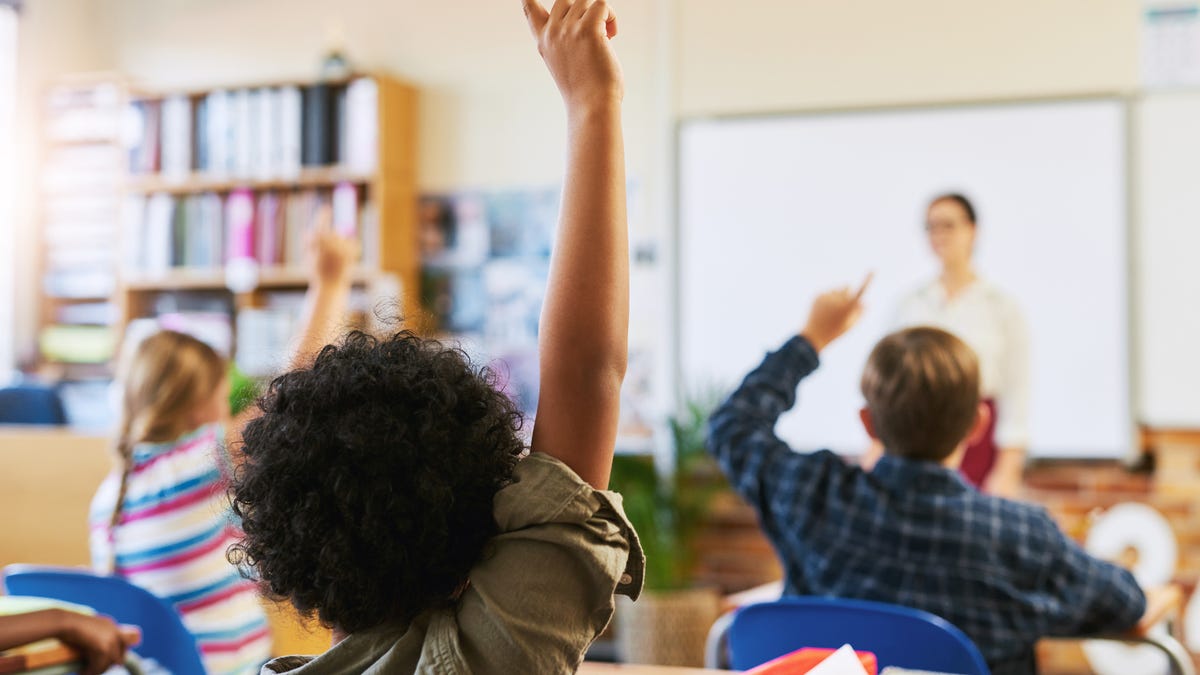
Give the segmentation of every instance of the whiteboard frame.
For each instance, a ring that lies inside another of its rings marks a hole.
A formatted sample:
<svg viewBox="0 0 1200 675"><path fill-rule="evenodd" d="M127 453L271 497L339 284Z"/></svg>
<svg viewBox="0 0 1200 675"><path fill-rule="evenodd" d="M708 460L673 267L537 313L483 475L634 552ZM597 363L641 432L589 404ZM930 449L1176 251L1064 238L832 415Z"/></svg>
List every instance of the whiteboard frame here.
<svg viewBox="0 0 1200 675"><path fill-rule="evenodd" d="M1141 454L1141 432L1143 424L1138 415L1141 393L1136 364L1141 346L1134 301L1138 295L1136 262L1140 253L1137 243L1141 225L1137 218L1139 177L1136 173L1136 127L1138 103L1150 94L1103 90L1069 95L986 98L923 102L818 107L788 110L680 116L675 120L671 142L670 221L669 237L672 247L668 289L670 312L669 340L672 350L669 361L673 410L680 414L689 395L683 378L682 293L682 263L680 253L682 241L682 139L687 126L697 123L813 118L929 111L938 112L979 108L996 108L1081 102L1118 104L1123 116L1125 191L1125 297L1127 355L1125 373L1128 389L1126 417L1130 431L1126 459L1132 461ZM1114 459L1110 457L1071 456L1067 459L1083 461ZM1041 455L1030 460L1055 460L1057 455Z"/></svg>

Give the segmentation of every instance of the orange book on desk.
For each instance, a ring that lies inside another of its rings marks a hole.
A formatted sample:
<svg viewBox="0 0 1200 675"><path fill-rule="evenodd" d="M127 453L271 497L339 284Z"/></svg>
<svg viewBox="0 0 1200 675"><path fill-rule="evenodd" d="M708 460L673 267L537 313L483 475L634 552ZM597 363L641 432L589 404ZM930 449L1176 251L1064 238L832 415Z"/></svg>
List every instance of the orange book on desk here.
<svg viewBox="0 0 1200 675"><path fill-rule="evenodd" d="M829 649L804 648L785 655L745 672L745 675L803 675L811 670L833 654L837 650ZM869 675L876 675L878 668L876 656L870 652L863 652L855 651L863 667Z"/></svg>

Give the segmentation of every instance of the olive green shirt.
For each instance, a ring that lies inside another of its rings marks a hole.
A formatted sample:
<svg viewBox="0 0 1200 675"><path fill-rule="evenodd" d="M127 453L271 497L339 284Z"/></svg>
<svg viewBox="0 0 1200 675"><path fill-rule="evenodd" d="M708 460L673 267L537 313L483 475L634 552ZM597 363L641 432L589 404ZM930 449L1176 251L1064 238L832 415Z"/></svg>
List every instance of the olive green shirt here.
<svg viewBox="0 0 1200 675"><path fill-rule="evenodd" d="M517 465L514 483L497 492L493 512L500 530L482 559L471 571L469 584L454 607L427 611L406 627L387 626L352 634L322 655L277 658L264 666L261 674L291 673L306 675L357 673L375 675L399 673L553 674L575 672L591 642L605 629L614 612L614 595L618 593L636 599L641 589L645 559L635 532L623 512L621 497L616 493L592 489L564 464L548 455L533 453Z"/></svg>

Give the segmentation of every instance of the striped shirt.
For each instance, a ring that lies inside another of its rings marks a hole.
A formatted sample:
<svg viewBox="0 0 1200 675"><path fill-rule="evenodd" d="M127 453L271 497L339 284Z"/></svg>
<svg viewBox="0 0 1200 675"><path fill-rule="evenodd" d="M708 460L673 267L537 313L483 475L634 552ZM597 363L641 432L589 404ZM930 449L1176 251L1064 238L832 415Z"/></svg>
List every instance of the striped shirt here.
<svg viewBox="0 0 1200 675"><path fill-rule="evenodd" d="M93 500L89 517L92 566L102 573L114 573L172 603L181 613L185 626L195 635L207 672L216 674L255 673L270 656L271 644L267 622L255 588L226 558L226 551L240 536L226 493L228 464L219 440L222 436L220 425L205 425L169 443L136 445L119 523L112 529L111 520L121 478L116 472L104 480Z"/></svg>

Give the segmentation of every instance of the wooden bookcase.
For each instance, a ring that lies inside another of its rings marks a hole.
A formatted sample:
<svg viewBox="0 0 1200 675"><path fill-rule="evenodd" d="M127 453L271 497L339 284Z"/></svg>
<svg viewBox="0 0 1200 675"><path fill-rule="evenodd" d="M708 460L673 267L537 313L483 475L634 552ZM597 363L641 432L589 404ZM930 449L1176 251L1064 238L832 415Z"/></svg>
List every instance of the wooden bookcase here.
<svg viewBox="0 0 1200 675"><path fill-rule="evenodd" d="M118 313L113 301L117 283L118 241L120 226L120 178L125 164L119 124L128 94L127 84L118 76L107 72L65 77L48 86L42 101L41 163L35 214L39 227L35 265L38 297L36 364L37 373L50 379L72 381L110 377L109 356L116 341ZM78 344L82 336L88 346L81 351L62 348L63 341Z"/></svg>
<svg viewBox="0 0 1200 675"><path fill-rule="evenodd" d="M305 166L284 175L231 176L221 172L193 170L187 173L137 172L127 166L122 186L125 203L164 194L176 199L215 194L225 200L232 191L250 191L257 197L264 192L289 194L304 190L329 191L340 185L354 185L360 198L373 204L375 227L361 230L364 251L374 250L369 260L366 255L354 274L355 287L368 288L381 281L399 289L399 313L420 326L420 264L416 226L417 92L412 86L384 73L367 73L340 81L319 83L335 90L363 77L374 81L377 128L373 132L377 145L373 170L352 169L340 164ZM192 267L179 265L153 271L124 268L119 278L118 301L121 328L136 318L152 316L156 298L164 294L201 294L226 296L234 313L230 323L236 327L236 314L244 309L263 307L270 293L305 290L307 284L306 269L302 264L259 265L257 283L252 290L229 291L225 266ZM308 87L318 83L293 81L244 84L181 91L135 92L130 99L135 103L160 104L170 98L186 98L194 108L212 92L244 92Z"/></svg>

